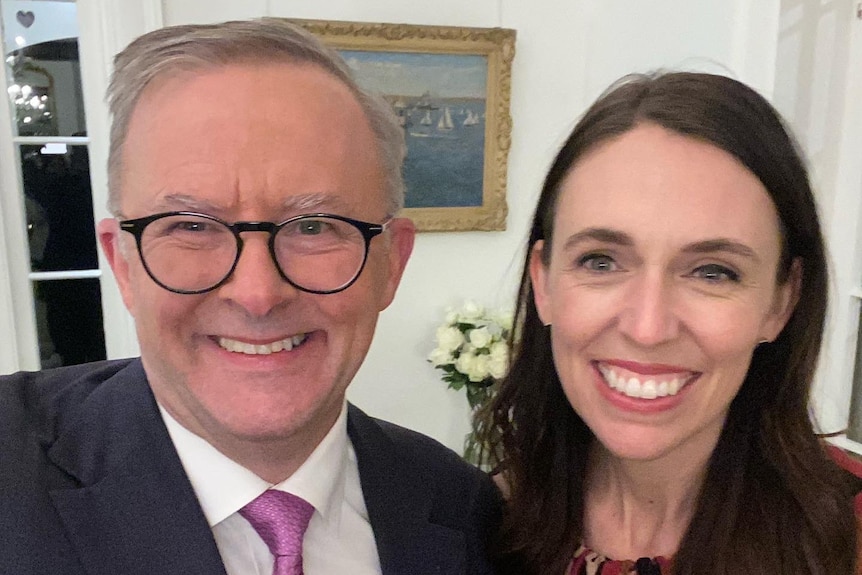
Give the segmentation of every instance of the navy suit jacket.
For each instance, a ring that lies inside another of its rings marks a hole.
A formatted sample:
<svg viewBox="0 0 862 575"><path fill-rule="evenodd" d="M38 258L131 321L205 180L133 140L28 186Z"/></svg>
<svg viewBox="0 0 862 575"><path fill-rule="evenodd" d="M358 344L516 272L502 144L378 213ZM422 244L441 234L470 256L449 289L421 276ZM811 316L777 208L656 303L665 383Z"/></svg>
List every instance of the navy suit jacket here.
<svg viewBox="0 0 862 575"><path fill-rule="evenodd" d="M139 360L122 360L0 377L0 575L222 575L226 573L209 527L165 427ZM486 475L462 462L454 453L427 437L369 417L352 405L348 412L348 432L357 455L360 479L384 575L493 574L485 556L485 542L499 520L500 497Z"/></svg>

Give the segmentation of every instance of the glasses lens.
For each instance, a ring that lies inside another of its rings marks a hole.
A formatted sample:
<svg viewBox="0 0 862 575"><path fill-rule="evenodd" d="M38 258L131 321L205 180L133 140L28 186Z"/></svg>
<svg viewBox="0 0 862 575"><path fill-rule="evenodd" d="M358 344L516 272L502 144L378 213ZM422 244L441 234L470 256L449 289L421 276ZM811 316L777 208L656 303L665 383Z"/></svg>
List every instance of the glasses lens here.
<svg viewBox="0 0 862 575"><path fill-rule="evenodd" d="M230 271L235 261L237 245L233 233L226 226L215 220L193 215L171 215L156 220L147 225L141 237L141 248L143 260L152 275L168 288L179 291L196 291L208 289L220 282Z"/></svg>
<svg viewBox="0 0 862 575"><path fill-rule="evenodd" d="M304 289L315 291L327 291L338 290L353 281L361 271L366 255L366 242L361 232L351 224L335 218L320 216L309 216L294 221L282 227L275 237L274 246L279 265L286 276L295 284Z"/></svg>

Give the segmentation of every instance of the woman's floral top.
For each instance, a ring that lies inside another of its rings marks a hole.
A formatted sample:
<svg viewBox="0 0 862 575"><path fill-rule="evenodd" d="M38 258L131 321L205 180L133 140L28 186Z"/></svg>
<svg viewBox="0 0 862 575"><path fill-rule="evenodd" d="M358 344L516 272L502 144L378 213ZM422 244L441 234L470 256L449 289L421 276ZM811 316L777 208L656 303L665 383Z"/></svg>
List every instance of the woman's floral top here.
<svg viewBox="0 0 862 575"><path fill-rule="evenodd" d="M569 569L566 575L666 575L670 573L671 561L663 557L647 558L641 558L637 560L616 560L610 559L593 551L582 545L576 552Z"/></svg>

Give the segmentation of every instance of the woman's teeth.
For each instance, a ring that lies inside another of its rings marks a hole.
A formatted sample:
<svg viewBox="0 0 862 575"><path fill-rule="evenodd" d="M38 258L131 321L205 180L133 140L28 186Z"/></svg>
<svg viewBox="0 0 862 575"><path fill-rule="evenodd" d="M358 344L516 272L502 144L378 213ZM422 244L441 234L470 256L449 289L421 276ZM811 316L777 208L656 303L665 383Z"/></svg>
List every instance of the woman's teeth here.
<svg viewBox="0 0 862 575"><path fill-rule="evenodd" d="M267 355L283 351L289 351L303 343L307 339L307 334L301 334L279 340L266 344L254 344L222 337L218 338L218 345L224 349L236 353L240 353L250 355Z"/></svg>
<svg viewBox="0 0 862 575"><path fill-rule="evenodd" d="M647 379L643 376L639 378L630 374L620 374L608 365L599 364L598 368L608 386L617 391L629 397L643 399L655 399L660 397L675 396L691 377L691 374L672 374L651 376Z"/></svg>

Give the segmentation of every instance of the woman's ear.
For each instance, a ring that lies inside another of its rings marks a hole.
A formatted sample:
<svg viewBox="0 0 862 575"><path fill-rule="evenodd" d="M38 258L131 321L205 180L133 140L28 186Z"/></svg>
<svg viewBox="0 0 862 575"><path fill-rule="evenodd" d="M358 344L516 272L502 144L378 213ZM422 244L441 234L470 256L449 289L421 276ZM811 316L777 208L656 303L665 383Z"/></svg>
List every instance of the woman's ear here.
<svg viewBox="0 0 862 575"><path fill-rule="evenodd" d="M771 311L763 330L762 339L770 342L775 340L784 328L796 307L800 294L803 269L801 258L795 258L792 263L786 281L782 284L777 286Z"/></svg>
<svg viewBox="0 0 862 575"><path fill-rule="evenodd" d="M548 325L552 323L550 300L548 293L549 280L548 279L548 268L543 259L544 240L539 240L531 248L529 263L529 270L534 296L534 302L539 316L543 324Z"/></svg>

